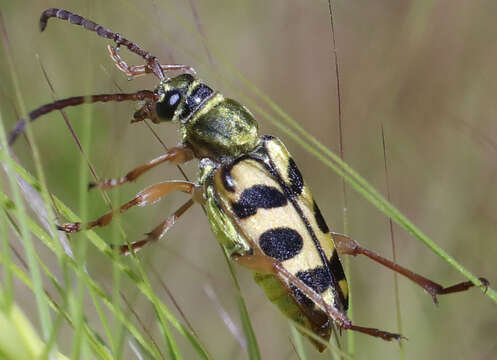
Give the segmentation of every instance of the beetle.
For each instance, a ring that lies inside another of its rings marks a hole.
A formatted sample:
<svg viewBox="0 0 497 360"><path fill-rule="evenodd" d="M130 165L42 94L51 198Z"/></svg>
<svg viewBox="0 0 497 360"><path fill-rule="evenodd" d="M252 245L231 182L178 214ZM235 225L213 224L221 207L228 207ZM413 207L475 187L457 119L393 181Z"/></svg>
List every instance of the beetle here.
<svg viewBox="0 0 497 360"><path fill-rule="evenodd" d="M197 182L183 181L166 181L148 187L120 207L86 224L72 223L58 225L58 229L69 233L108 225L116 212L123 212L135 206L149 205L176 191L188 194L192 197L149 233L145 239L121 246L119 250L123 254L139 251L144 245L161 239L193 204L198 203L204 206L212 232L233 261L253 271L255 281L282 313L307 330L302 331L320 351L324 351L335 323L340 329L356 331L386 340L403 340L403 335L353 324L346 314L348 307L348 285L339 256L362 254L410 279L430 294L436 304L438 295L464 291L475 285L468 281L448 287L444 287L393 262L363 247L346 235L331 232L296 163L281 140L272 136L259 136L256 118L243 105L222 95L197 78L195 69L186 65L164 65L154 56L119 34L67 10L51 8L44 11L40 19L40 30L44 31L50 18L58 18L80 26L114 42L115 46L107 45L110 55L116 66L130 78L150 74L158 78L159 84L153 91L141 90L134 93L108 94L72 97L41 106L30 113L28 120L20 120L9 135L9 145L13 145L17 137L24 131L27 121L32 121L52 111L85 103L106 102L140 101L143 105L135 112L132 123L150 119L153 123L172 122L179 124L180 142L164 154L132 170L120 178L104 180L90 184L90 188L109 189L134 181L149 170L163 163L181 164L194 159L199 159L199 176ZM118 54L122 46L145 59L145 64L129 66ZM480 277L481 286L486 287L489 281ZM319 336L321 342L308 335L307 331ZM173 71L181 73L174 76L166 76Z"/></svg>

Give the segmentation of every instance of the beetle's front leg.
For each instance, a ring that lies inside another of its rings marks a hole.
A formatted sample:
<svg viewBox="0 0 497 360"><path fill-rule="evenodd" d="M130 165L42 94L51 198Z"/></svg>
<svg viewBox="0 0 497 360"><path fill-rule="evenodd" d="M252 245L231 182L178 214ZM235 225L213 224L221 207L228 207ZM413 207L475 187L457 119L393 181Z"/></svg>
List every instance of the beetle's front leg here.
<svg viewBox="0 0 497 360"><path fill-rule="evenodd" d="M108 44L108 49L110 56L118 69L126 74L129 78L138 77L150 73L154 73L152 68L148 65L129 65L120 57L119 52L119 46L114 47ZM159 64L163 71L182 71L186 73L196 76L196 71L190 66L178 64Z"/></svg>
<svg viewBox="0 0 497 360"><path fill-rule="evenodd" d="M177 165L182 164L194 158L194 153L190 148L183 146L178 146L170 149L164 154L128 172L127 174L120 178L102 180L97 183L89 183L89 189L96 187L103 189L109 189L126 183L135 181L141 175L155 167L165 162L169 162Z"/></svg>
<svg viewBox="0 0 497 360"><path fill-rule="evenodd" d="M435 304L438 304L437 295L441 295L465 291L475 285L470 281L462 282L449 287L444 287L439 284L434 282L379 255L372 251L362 247L356 241L345 235L336 233L331 233L336 247L340 255L351 255L355 256L360 254L364 255L377 262L406 277L423 288L426 292L430 294ZM484 278L479 278L481 285L479 285L487 289L489 282Z"/></svg>

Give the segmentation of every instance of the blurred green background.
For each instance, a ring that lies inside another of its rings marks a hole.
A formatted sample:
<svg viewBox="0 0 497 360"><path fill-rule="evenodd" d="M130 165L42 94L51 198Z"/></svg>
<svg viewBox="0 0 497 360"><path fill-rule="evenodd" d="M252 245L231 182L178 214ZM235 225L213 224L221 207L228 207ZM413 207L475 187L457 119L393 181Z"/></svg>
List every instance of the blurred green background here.
<svg viewBox="0 0 497 360"><path fill-rule="evenodd" d="M387 194L380 129L384 127L393 204L474 274L487 277L494 285L497 281L497 122L496 31L497 1L338 1L335 8L335 25L342 91L345 160L381 192ZM129 81L112 65L105 47L110 42L67 22L51 20L44 34L38 32L38 17L45 8L56 7L72 10L132 39L165 61L193 65L202 79L228 96L242 100L247 96L267 108L231 70L238 71L329 148L338 153L337 93L327 2L290 0L256 1L45 1L0 1L11 44L23 98L28 111L53 100L36 56L40 58L59 98L96 93L153 89L156 83L152 76ZM218 309L220 305L240 328L233 287L224 259L199 206L188 212L162 242L146 248L139 254L158 292L163 292L155 272L167 285L215 359L243 359L247 356L221 318ZM406 280L399 279L400 296L406 359L492 359L497 357L497 313L495 304L477 290L441 298L437 309L427 294ZM117 177L163 152L160 144L143 124L128 125L135 107L134 103L94 105L66 110L77 133L89 108L93 117L91 143L85 150L100 177ZM80 206L78 190L81 156L59 113L53 113L32 124L50 190L78 213ZM362 258L351 259L350 285L353 293L355 323L395 331L396 321L392 272ZM281 136L300 167L331 228L343 232L343 180L259 115L260 133ZM254 283L249 272L239 268L239 278L264 359L297 359L290 343L288 323ZM360 196L348 190L348 234L370 248L390 257L392 252L387 218ZM403 230L394 226L398 262L446 286L464 280L460 274ZM122 216L121 222L130 241L139 239L184 202L185 195L176 194L150 208L134 209ZM17 103L3 47L0 59L0 107L6 127L10 129L16 121ZM356 359L395 359L400 357L398 345L356 334ZM182 177L174 166L162 166L130 185L111 193L123 202L150 183ZM95 280L112 292L112 264L91 246L88 250L88 270ZM140 317L160 339L151 306L124 281L122 290ZM16 300L37 326L36 307L30 291L16 283ZM35 171L26 140L21 138L14 148L25 168ZM95 218L108 209L98 192L90 192L89 218ZM174 123L154 127L169 147L179 141ZM62 350L70 349L71 331L61 331L57 342ZM187 360L196 356L184 339L176 337ZM39 254L48 262L55 257L38 243ZM121 54L131 63L141 64L141 59L123 50ZM196 161L184 166L188 176L196 177ZM212 288L218 297L216 302L206 295L206 288ZM90 321L98 317L90 305L86 313ZM309 347L309 358L325 358ZM108 240L112 231L98 230ZM72 240L86 240L82 234Z"/></svg>

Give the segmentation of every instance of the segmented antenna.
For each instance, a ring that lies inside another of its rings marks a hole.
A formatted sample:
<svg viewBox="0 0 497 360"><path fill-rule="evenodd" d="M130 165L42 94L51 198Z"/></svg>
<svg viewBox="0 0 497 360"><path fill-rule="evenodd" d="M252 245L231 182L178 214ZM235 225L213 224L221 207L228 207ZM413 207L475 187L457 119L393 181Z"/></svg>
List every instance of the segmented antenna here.
<svg viewBox="0 0 497 360"><path fill-rule="evenodd" d="M101 95L83 96L72 97L60 100L44 105L30 112L29 117L29 121L33 121L39 117L55 110L60 110L67 107L80 105L85 103L106 102L140 101L147 99L156 100L157 95L152 91L146 90L142 90L135 93L99 94ZM10 146L14 143L17 138L24 130L26 126L26 120L22 119L16 123L14 128L9 135L8 142Z"/></svg>
<svg viewBox="0 0 497 360"><path fill-rule="evenodd" d="M63 9L51 8L43 12L40 18L40 30L44 31L47 25L47 20L53 17L60 19L66 20L73 24L81 26L88 30L96 32L100 36L114 41L118 49L122 44L132 52L140 56L146 60L148 66L153 74L155 74L162 81L165 77L163 71L159 63L158 59L149 52L142 49L135 43L123 38L120 34L112 32L112 31L96 23L81 16Z"/></svg>

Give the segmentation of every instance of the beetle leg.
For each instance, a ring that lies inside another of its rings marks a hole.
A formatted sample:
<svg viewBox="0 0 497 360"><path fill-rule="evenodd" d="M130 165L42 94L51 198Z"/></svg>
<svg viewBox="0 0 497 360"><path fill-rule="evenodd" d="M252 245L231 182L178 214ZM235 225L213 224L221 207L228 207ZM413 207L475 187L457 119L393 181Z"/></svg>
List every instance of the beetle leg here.
<svg viewBox="0 0 497 360"><path fill-rule="evenodd" d="M360 246L356 241L345 235L331 232L331 234L338 252L342 255L351 255L355 256L361 254L366 256L375 261L408 278L423 288L426 292L430 294L435 304L438 304L437 295L442 295L464 291L474 286L473 282L469 281L459 283L449 287L444 287L439 284L432 281L379 255L374 252ZM479 278L481 283L477 286L482 286L486 289L490 283L484 278Z"/></svg>
<svg viewBox="0 0 497 360"><path fill-rule="evenodd" d="M177 165L182 164L194 158L193 152L190 148L183 146L178 146L170 149L164 154L142 165L135 168L122 177L113 179L105 179L101 180L97 183L93 182L89 183L89 189L97 187L101 189L108 189L127 183L135 181L141 175L155 167L165 162L170 162Z"/></svg>
<svg viewBox="0 0 497 360"><path fill-rule="evenodd" d="M73 223L69 223L59 226L57 226L58 230L64 231L70 233L79 231L83 229L90 229L97 226L102 227L107 226L111 221L116 212L122 213L135 206L144 206L156 203L158 201L168 194L174 191L180 191L185 193L192 194L195 200L199 199L200 187L194 183L183 181L168 181L152 185L138 193L133 199L124 204L116 210L112 210L95 220L83 225L79 222Z"/></svg>
<svg viewBox="0 0 497 360"><path fill-rule="evenodd" d="M157 226L150 232L146 234L147 236L145 239L127 244L119 246L119 251L121 255L128 255L132 252L135 253L142 249L147 243L157 241L164 237L167 232L172 228L181 215L187 211L194 203L194 199L190 199L171 215Z"/></svg>
<svg viewBox="0 0 497 360"><path fill-rule="evenodd" d="M353 325L350 319L342 312L331 305L326 303L321 296L301 280L291 273L279 262L261 253L257 247L251 254L232 254L231 258L241 265L255 271L267 273L271 273L275 276L283 281L288 291L291 291L290 284L296 287L310 299L335 322L341 329L356 331L388 341L406 339L402 335L388 332L373 328L364 327Z"/></svg>
<svg viewBox="0 0 497 360"><path fill-rule="evenodd" d="M157 124L161 122L160 118L158 117L154 108L154 105L157 103L154 101L147 101L134 113L133 118L130 123L135 123L143 121L147 119L150 119L153 123Z"/></svg>
<svg viewBox="0 0 497 360"><path fill-rule="evenodd" d="M149 65L134 65L130 66L120 57L119 52L119 46L114 47L110 45L107 46L110 56L118 69L126 74L129 78L138 77L149 73L153 73L153 71ZM188 73L196 77L196 71L191 67L186 65L176 64L159 64L163 71L183 71L184 73Z"/></svg>

